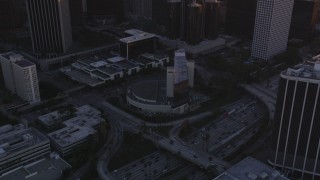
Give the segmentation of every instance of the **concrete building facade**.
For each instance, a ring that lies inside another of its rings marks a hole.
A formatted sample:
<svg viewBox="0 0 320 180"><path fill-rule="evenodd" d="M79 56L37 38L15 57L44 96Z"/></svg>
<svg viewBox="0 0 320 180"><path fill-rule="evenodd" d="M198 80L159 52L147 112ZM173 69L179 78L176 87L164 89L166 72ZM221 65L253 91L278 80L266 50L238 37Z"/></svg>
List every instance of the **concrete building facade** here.
<svg viewBox="0 0 320 180"><path fill-rule="evenodd" d="M320 125L320 62L316 62L314 66L306 65L299 65L281 73L277 102L276 106L272 142L271 146L272 152L269 162L276 167L290 170L292 175L298 179L320 179L320 135L319 131Z"/></svg>
<svg viewBox="0 0 320 180"><path fill-rule="evenodd" d="M292 0L258 0L257 5L254 31L252 47L252 52L251 57L256 60L260 60L265 61L270 60L274 56L286 50L290 27L292 13L294 1Z"/></svg>
<svg viewBox="0 0 320 180"><path fill-rule="evenodd" d="M28 60L24 59L24 57L19 54L14 53L10 52L5 54L0 55L1 64L4 78L6 87L13 93L15 93L24 100L25 100L31 103L35 103L40 102L40 94L37 75L36 65Z"/></svg>
<svg viewBox="0 0 320 180"><path fill-rule="evenodd" d="M25 164L43 157L50 153L50 146L49 139L45 136L33 128L17 130L15 132L10 134L1 136L0 139L0 174Z"/></svg>
<svg viewBox="0 0 320 180"><path fill-rule="evenodd" d="M72 44L72 36L69 4L69 0L26 0L26 4L30 26L31 32L33 52L41 57L44 55L53 55L56 53L61 53L65 52L69 49Z"/></svg>

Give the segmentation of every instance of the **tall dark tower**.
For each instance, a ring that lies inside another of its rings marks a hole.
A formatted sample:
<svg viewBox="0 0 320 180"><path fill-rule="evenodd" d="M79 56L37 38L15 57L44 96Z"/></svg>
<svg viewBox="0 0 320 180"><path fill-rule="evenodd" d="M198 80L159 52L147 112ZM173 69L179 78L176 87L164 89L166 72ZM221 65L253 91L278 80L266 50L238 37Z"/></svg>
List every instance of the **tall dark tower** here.
<svg viewBox="0 0 320 180"><path fill-rule="evenodd" d="M205 19L204 26L204 37L208 39L212 39L216 37L217 35L218 22L219 14L220 3L216 0L206 0L205 3L205 14L204 21Z"/></svg>
<svg viewBox="0 0 320 180"><path fill-rule="evenodd" d="M181 0L168 0L169 8L169 24L168 26L169 30L169 34L170 38L175 39L181 37L181 9L182 3L181 5Z"/></svg>
<svg viewBox="0 0 320 180"><path fill-rule="evenodd" d="M227 0L226 21L225 25L225 29L228 34L235 35L240 35L252 39L254 30L255 19L257 3L257 0Z"/></svg>
<svg viewBox="0 0 320 180"><path fill-rule="evenodd" d="M273 135L271 148L273 151L269 162L276 167L284 169L289 169L297 179L320 179L320 93L320 64L318 61L314 66L304 65L297 66L281 73L274 122Z"/></svg>
<svg viewBox="0 0 320 180"><path fill-rule="evenodd" d="M189 3L186 10L186 35L185 33L186 42L192 45L198 44L201 40L203 33L203 6L200 4L194 1L190 3Z"/></svg>
<svg viewBox="0 0 320 180"><path fill-rule="evenodd" d="M71 22L72 26L83 26L84 24L84 15L86 7L85 0L69 0L70 14Z"/></svg>
<svg viewBox="0 0 320 180"><path fill-rule="evenodd" d="M26 3L31 30L32 44L34 53L41 56L46 56L51 54L60 53L66 52L72 44L72 36L70 18L69 4L69 0L26 0Z"/></svg>
<svg viewBox="0 0 320 180"><path fill-rule="evenodd" d="M23 21L22 9L22 5L21 1L17 0L0 0L0 31L3 30L11 30L17 27L22 25Z"/></svg>
<svg viewBox="0 0 320 180"><path fill-rule="evenodd" d="M89 16L112 17L120 18L123 16L124 12L124 1L122 0L87 0L87 8L88 14Z"/></svg>
<svg viewBox="0 0 320 180"><path fill-rule="evenodd" d="M293 7L292 18L290 28L290 32L289 36L292 37L302 39L311 39L313 34L312 31L312 27L311 22L310 24L312 18L314 5L315 5L314 1L304 0L295 0L295 2Z"/></svg>

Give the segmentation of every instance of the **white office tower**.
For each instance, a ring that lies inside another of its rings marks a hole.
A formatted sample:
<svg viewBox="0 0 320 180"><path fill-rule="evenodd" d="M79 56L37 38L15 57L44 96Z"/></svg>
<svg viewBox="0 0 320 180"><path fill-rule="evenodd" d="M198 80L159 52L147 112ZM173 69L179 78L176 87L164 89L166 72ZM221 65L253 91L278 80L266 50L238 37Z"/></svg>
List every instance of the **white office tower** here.
<svg viewBox="0 0 320 180"><path fill-rule="evenodd" d="M174 63L174 67L168 67L167 70L167 97L173 98L175 95L187 93L189 88L192 88L194 85L194 70L195 62L193 61L188 61L186 57L185 51L184 49L180 49L180 50L175 51Z"/></svg>
<svg viewBox="0 0 320 180"><path fill-rule="evenodd" d="M292 12L293 8L294 0L257 0L257 6L254 32L251 57L255 60L260 60L265 61L270 60L274 56L285 51L287 47L287 44L290 27Z"/></svg>
<svg viewBox="0 0 320 180"><path fill-rule="evenodd" d="M15 93L24 100L25 100L31 103L35 103L40 102L40 95L38 83L37 72L35 64L25 59L19 54L8 52L10 53L1 54L0 57L2 70L5 83L6 87L13 93Z"/></svg>
<svg viewBox="0 0 320 180"><path fill-rule="evenodd" d="M175 84L184 83L182 82L188 81L188 72L187 61L184 49L180 49L175 52L174 63L175 80Z"/></svg>

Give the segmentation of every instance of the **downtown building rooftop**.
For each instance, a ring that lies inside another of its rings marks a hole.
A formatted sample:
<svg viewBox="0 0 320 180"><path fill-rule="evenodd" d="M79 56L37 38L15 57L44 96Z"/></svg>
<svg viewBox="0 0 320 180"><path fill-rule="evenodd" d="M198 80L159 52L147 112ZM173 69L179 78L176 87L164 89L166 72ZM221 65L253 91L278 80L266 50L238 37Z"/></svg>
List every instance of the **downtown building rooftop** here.
<svg viewBox="0 0 320 180"><path fill-rule="evenodd" d="M252 180L266 179L271 180L290 180L285 177L282 176L278 171L267 165L251 157L247 157L236 164L234 165L223 173L218 176L218 177L214 178L214 180L247 180L245 179Z"/></svg>

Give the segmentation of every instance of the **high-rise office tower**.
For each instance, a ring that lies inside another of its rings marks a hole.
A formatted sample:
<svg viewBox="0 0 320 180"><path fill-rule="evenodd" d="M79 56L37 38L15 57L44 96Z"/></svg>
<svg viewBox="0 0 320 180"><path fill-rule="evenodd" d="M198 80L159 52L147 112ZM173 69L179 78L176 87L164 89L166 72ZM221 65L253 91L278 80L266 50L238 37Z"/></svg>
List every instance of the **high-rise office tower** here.
<svg viewBox="0 0 320 180"><path fill-rule="evenodd" d="M69 49L72 44L72 36L69 5L69 0L26 0L26 3L30 25L32 40L33 51L37 54L43 55L47 55L53 53L61 53L65 52Z"/></svg>
<svg viewBox="0 0 320 180"><path fill-rule="evenodd" d="M22 3L20 0L0 0L0 31L3 30L11 30L17 27L22 26L23 22Z"/></svg>
<svg viewBox="0 0 320 180"><path fill-rule="evenodd" d="M294 6L293 9L292 18L289 37L303 39L310 39L313 37L312 28L312 23L310 23L312 19L313 15L313 10L315 3L314 1L306 0L295 0Z"/></svg>
<svg viewBox="0 0 320 180"><path fill-rule="evenodd" d="M133 15L148 18L152 18L152 0L130 0L126 2L129 3L129 9L128 9Z"/></svg>
<svg viewBox="0 0 320 180"><path fill-rule="evenodd" d="M12 92L16 94L23 99L31 103L35 103L40 102L40 95L38 83L37 72L35 64L25 59L19 54L8 52L10 53L1 54L0 57L1 65L4 79L6 87Z"/></svg>
<svg viewBox="0 0 320 180"><path fill-rule="evenodd" d="M83 26L84 24L85 13L87 9L86 0L69 0L70 16L71 25L74 26Z"/></svg>
<svg viewBox="0 0 320 180"><path fill-rule="evenodd" d="M195 0L187 5L185 22L186 26L186 31L185 36L186 42L192 45L194 45L198 44L201 40L203 36L203 28L204 30L203 21L203 5L195 2Z"/></svg>
<svg viewBox="0 0 320 180"><path fill-rule="evenodd" d="M204 37L208 39L212 39L216 37L217 36L218 22L220 6L220 2L219 2L216 0L206 0L205 3L205 7L204 12L205 10L204 17L205 21L204 22Z"/></svg>
<svg viewBox="0 0 320 180"><path fill-rule="evenodd" d="M299 65L281 73L274 122L273 134L271 147L272 151L272 155L269 160L270 163L279 168L285 169L289 169L292 175L298 179L320 179L320 113L320 62L316 62L314 66L306 65Z"/></svg>
<svg viewBox="0 0 320 180"><path fill-rule="evenodd" d="M172 67L167 67L167 87L166 91L167 93L167 97L172 98L187 97L189 92L189 88L193 88L194 86L194 71L195 63L196 62L187 60L186 54L184 49L180 49L176 51L175 50L174 62L174 66Z"/></svg>
<svg viewBox="0 0 320 180"><path fill-rule="evenodd" d="M253 35L255 20L256 8L257 4L257 0L227 0L226 7L226 16L225 27L226 33L230 34L231 35L236 35L246 37L250 39L252 39Z"/></svg>
<svg viewBox="0 0 320 180"><path fill-rule="evenodd" d="M168 25L169 37L173 39L176 39L180 37L181 33L181 12L182 8L181 7L182 5L181 0L168 0L167 2L169 6L169 21Z"/></svg>
<svg viewBox="0 0 320 180"><path fill-rule="evenodd" d="M103 17L101 18L108 17L122 18L124 11L124 1L122 0L87 0L88 10L88 15L90 16Z"/></svg>
<svg viewBox="0 0 320 180"><path fill-rule="evenodd" d="M291 20L293 5L295 0L258 0L256 13L254 33L252 47L252 52L251 57L256 60L261 60L266 61L270 59L274 56L286 50Z"/></svg>

